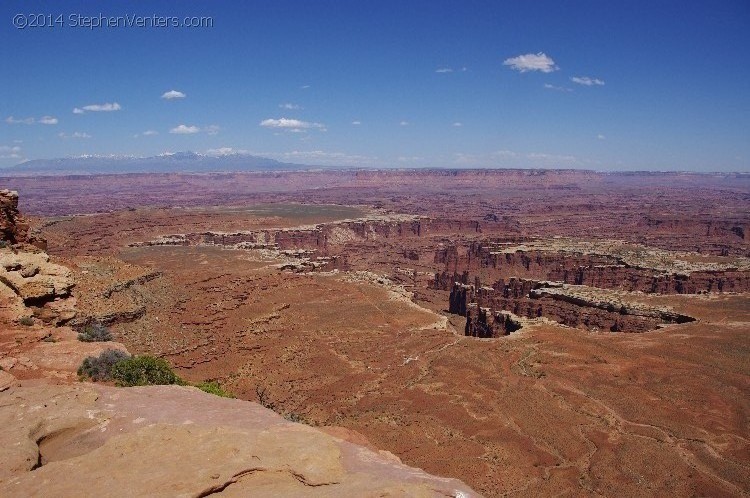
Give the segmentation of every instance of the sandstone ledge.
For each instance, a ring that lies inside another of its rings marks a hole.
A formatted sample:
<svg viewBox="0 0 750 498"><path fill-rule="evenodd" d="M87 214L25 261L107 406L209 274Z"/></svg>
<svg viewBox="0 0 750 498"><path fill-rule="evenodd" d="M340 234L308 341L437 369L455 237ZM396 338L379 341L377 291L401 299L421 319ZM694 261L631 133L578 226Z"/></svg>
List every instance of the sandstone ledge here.
<svg viewBox="0 0 750 498"><path fill-rule="evenodd" d="M0 496L206 496L218 492L231 496L479 496L460 481L432 476L418 469L407 467L387 452L377 452L330 435L309 426L289 422L273 412L254 403L217 397L189 387L163 386L120 388L90 384L63 386L12 387L0 394L0 475Z"/></svg>

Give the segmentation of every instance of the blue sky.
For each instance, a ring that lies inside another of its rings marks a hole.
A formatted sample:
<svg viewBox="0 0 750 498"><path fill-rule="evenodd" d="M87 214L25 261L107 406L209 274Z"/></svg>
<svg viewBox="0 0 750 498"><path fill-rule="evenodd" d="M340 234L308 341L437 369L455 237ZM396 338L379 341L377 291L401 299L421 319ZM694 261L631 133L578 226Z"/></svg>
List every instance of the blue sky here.
<svg viewBox="0 0 750 498"><path fill-rule="evenodd" d="M241 151L298 163L387 167L566 167L605 170L644 170L749 171L750 165L750 1L655 1L643 2L561 1L517 2L485 1L303 1L41 2L5 0L0 6L0 167L30 159L96 154L152 155L185 150L214 154ZM75 27L87 15L97 19L102 16L210 16L214 27ZM15 28L16 15L33 24L31 14L51 15L54 27Z"/></svg>

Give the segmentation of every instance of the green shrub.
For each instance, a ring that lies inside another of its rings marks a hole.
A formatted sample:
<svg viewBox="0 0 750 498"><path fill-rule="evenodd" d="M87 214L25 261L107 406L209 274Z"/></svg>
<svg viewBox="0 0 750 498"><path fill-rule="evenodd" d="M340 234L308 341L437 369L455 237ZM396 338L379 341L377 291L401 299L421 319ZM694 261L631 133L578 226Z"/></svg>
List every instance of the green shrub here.
<svg viewBox="0 0 750 498"><path fill-rule="evenodd" d="M35 323L32 317L26 316L28 317L23 317L18 320L18 324L26 326L31 326Z"/></svg>
<svg viewBox="0 0 750 498"><path fill-rule="evenodd" d="M216 395L222 397L230 398L234 398L234 395L227 391L222 388L218 382L214 381L205 381L194 386L205 392Z"/></svg>
<svg viewBox="0 0 750 498"><path fill-rule="evenodd" d="M120 350L109 349L104 351L97 357L90 356L84 360L78 370L78 375L83 378L87 377L95 381L107 381L112 380L112 375L113 367L119 362L131 358L128 354Z"/></svg>
<svg viewBox="0 0 750 498"><path fill-rule="evenodd" d="M85 327L78 335L78 340L84 342L106 342L112 340L111 332L102 324L97 322Z"/></svg>
<svg viewBox="0 0 750 498"><path fill-rule="evenodd" d="M133 386L156 385L185 384L172 370L166 360L149 356L135 356L120 361L113 366L112 371L112 378L120 386L128 387Z"/></svg>

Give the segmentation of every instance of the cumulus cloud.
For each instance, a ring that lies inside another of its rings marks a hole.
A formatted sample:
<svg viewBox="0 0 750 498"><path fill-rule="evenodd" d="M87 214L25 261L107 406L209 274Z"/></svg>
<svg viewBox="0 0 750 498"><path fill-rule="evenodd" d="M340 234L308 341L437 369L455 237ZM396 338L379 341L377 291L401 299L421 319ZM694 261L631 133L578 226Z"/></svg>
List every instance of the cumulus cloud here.
<svg viewBox="0 0 750 498"><path fill-rule="evenodd" d="M171 90L162 94L161 98L167 100L180 99L184 99L186 96L186 94L182 92L175 90Z"/></svg>
<svg viewBox="0 0 750 498"><path fill-rule="evenodd" d="M260 126L268 128L277 129L293 132L301 132L312 129L317 129L321 131L326 131L325 125L321 123L303 121L301 120L285 118L273 119L269 118L261 121Z"/></svg>
<svg viewBox="0 0 750 498"><path fill-rule="evenodd" d="M523 73L533 71L539 71L545 73L549 73L558 70L559 68L551 58L542 52L535 54L525 54L515 57L506 59L502 64Z"/></svg>
<svg viewBox="0 0 750 498"><path fill-rule="evenodd" d="M58 119L52 116L43 116L37 121L41 124L50 125L54 125L58 124Z"/></svg>
<svg viewBox="0 0 750 498"><path fill-rule="evenodd" d="M598 134L597 137L598 140L604 140L606 139L605 135L601 134Z"/></svg>
<svg viewBox="0 0 750 498"><path fill-rule="evenodd" d="M170 129L169 133L174 134L195 134L200 132L200 128L196 126L190 126L181 124L176 127L171 129Z"/></svg>
<svg viewBox="0 0 750 498"><path fill-rule="evenodd" d="M404 120L402 121L400 121L399 125L402 126L408 126L409 124L409 122Z"/></svg>
<svg viewBox="0 0 750 498"><path fill-rule="evenodd" d="M361 125L361 122L357 120L354 121L353 120L351 124L357 126Z"/></svg>
<svg viewBox="0 0 750 498"><path fill-rule="evenodd" d="M220 127L217 125L213 124L206 127L202 130L205 132L209 135L216 135L219 133Z"/></svg>
<svg viewBox="0 0 750 498"><path fill-rule="evenodd" d="M5 119L6 123L11 124L25 124L29 125L34 124L35 120L33 117L18 119L12 116L10 116Z"/></svg>
<svg viewBox="0 0 750 498"><path fill-rule="evenodd" d="M91 135L85 132L75 132L71 134L66 134L62 132L61 132L57 134L60 138L67 139L86 139L91 138Z"/></svg>
<svg viewBox="0 0 750 498"><path fill-rule="evenodd" d="M291 103L284 103L279 105L279 108L290 110L294 110L303 109L299 105Z"/></svg>
<svg viewBox="0 0 750 498"><path fill-rule="evenodd" d="M586 86L595 86L593 85L601 86L605 85L605 82L599 79L587 77L571 77L570 80L575 83Z"/></svg>
<svg viewBox="0 0 750 498"><path fill-rule="evenodd" d="M452 73L453 71L453 69L449 67L442 67L435 70L436 73Z"/></svg>
<svg viewBox="0 0 750 498"><path fill-rule="evenodd" d="M457 127L462 127L463 125L463 123L459 122L454 122L452 125L452 126Z"/></svg>
<svg viewBox="0 0 750 498"><path fill-rule="evenodd" d="M82 114L87 111L92 112L107 112L118 111L122 108L118 102L112 102L114 103L94 104L87 105L80 108L76 107L72 110L74 114Z"/></svg>

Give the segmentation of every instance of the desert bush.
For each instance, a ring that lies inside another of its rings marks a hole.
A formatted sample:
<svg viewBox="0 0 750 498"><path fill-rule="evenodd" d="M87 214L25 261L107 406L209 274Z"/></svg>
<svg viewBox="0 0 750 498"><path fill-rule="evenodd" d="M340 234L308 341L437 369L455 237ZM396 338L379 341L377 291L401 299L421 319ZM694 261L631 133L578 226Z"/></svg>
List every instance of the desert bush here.
<svg viewBox="0 0 750 498"><path fill-rule="evenodd" d="M31 326L35 323L32 317L27 316L19 319L18 322L21 325L27 326Z"/></svg>
<svg viewBox="0 0 750 498"><path fill-rule="evenodd" d="M194 385L203 391L212 394L222 397L230 398L234 398L234 395L227 391L222 388L218 382L214 381L207 381Z"/></svg>
<svg viewBox="0 0 750 498"><path fill-rule="evenodd" d="M112 335L108 328L99 322L86 326L78 335L78 340L84 342L106 342L112 340Z"/></svg>
<svg viewBox="0 0 750 498"><path fill-rule="evenodd" d="M107 381L112 380L113 367L119 362L131 358L128 354L120 350L109 349L104 351L97 357L92 356L85 358L78 370L78 375L83 378L87 377L95 381Z"/></svg>
<svg viewBox="0 0 750 498"><path fill-rule="evenodd" d="M156 385L185 384L172 370L165 359L145 356L136 356L125 359L115 364L112 369L112 378L120 386L128 387L133 386Z"/></svg>

